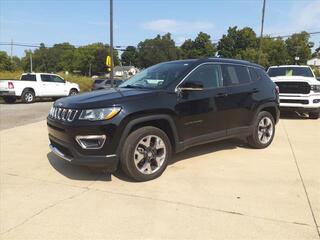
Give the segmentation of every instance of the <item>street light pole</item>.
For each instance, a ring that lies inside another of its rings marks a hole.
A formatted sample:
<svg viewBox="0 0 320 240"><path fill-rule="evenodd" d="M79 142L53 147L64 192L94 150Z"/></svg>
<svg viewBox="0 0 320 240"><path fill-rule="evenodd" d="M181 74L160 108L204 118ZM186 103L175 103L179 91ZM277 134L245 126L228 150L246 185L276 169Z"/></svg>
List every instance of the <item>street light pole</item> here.
<svg viewBox="0 0 320 240"><path fill-rule="evenodd" d="M263 0L262 16L261 25L260 41L260 43L258 55L258 63L260 63L261 59L262 49L263 33L264 28L264 24L265 10L266 0Z"/></svg>
<svg viewBox="0 0 320 240"><path fill-rule="evenodd" d="M110 2L110 50L111 66L110 77L111 83L111 87L115 86L114 85L114 74L113 70L114 66L113 51L113 0L109 0Z"/></svg>

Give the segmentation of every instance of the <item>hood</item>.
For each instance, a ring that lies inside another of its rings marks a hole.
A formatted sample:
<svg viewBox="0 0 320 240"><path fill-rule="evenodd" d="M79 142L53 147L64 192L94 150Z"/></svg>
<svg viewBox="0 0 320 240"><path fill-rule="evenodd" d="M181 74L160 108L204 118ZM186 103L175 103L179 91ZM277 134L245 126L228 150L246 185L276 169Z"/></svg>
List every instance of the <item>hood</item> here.
<svg viewBox="0 0 320 240"><path fill-rule="evenodd" d="M55 106L64 108L79 109L100 108L120 105L123 102L132 100L134 98L143 98L147 95L154 94L158 91L142 89L128 89L122 88L124 89L107 89L89 92L76 95L60 99L55 102L54 105Z"/></svg>
<svg viewBox="0 0 320 240"><path fill-rule="evenodd" d="M316 78L312 77L294 76L279 76L275 77L271 77L272 81L277 82L306 82L310 84L311 85L316 84L320 84L320 80L319 82Z"/></svg>

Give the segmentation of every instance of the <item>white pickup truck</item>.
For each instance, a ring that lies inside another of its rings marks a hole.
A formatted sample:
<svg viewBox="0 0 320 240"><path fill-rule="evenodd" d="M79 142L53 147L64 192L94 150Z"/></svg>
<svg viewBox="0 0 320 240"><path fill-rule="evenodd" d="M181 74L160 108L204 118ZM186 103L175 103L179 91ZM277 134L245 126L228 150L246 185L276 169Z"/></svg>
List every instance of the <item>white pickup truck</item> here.
<svg viewBox="0 0 320 240"><path fill-rule="evenodd" d="M295 111L301 113L308 113L310 119L318 119L320 111L320 82L315 76L312 70L309 66L291 65L284 65L280 66L273 66L269 68L267 72L273 82L275 82L279 88L280 105L281 109Z"/></svg>
<svg viewBox="0 0 320 240"><path fill-rule="evenodd" d="M58 75L54 74L44 73L26 73L22 74L20 80L0 80L0 94L3 98L6 103L14 103L17 98L21 98L22 101L26 103L30 103L34 102L36 98L57 98L71 95L75 95L79 93L80 89L78 84L68 82Z"/></svg>

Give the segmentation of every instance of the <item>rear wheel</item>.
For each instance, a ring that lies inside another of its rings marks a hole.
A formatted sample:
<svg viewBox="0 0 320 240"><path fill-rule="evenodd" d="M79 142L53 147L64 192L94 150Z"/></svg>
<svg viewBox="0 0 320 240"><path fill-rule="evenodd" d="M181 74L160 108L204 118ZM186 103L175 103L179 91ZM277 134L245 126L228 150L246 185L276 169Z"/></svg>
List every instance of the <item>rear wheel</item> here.
<svg viewBox="0 0 320 240"><path fill-rule="evenodd" d="M320 114L319 112L310 112L309 115L309 119L318 119Z"/></svg>
<svg viewBox="0 0 320 240"><path fill-rule="evenodd" d="M14 103L16 100L16 98L14 97L8 96L4 96L3 98L5 102L5 103L10 104Z"/></svg>
<svg viewBox="0 0 320 240"><path fill-rule="evenodd" d="M129 135L126 140L122 151L121 158L121 166L123 171L130 177L138 181L146 181L154 179L160 176L164 171L166 169L169 158L170 158L172 149L170 141L165 133L160 129L153 127L143 127L136 130Z"/></svg>
<svg viewBox="0 0 320 240"><path fill-rule="evenodd" d="M258 114L258 115L254 125L252 134L247 138L249 146L260 149L265 148L270 145L273 140L275 132L275 121L273 117L269 112L263 111Z"/></svg>
<svg viewBox="0 0 320 240"><path fill-rule="evenodd" d="M33 91L31 90L24 90L21 96L21 100L25 103L31 103L35 101L35 95Z"/></svg>

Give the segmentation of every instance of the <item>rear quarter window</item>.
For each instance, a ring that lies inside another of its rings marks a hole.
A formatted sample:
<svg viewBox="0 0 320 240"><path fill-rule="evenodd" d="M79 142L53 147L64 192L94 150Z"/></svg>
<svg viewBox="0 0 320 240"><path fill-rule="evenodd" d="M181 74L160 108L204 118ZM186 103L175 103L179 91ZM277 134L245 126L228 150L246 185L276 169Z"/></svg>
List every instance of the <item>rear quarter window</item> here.
<svg viewBox="0 0 320 240"><path fill-rule="evenodd" d="M259 73L257 69L251 67L247 68L249 69L249 73L251 78L251 81L254 82L258 81L262 78L261 73Z"/></svg>
<svg viewBox="0 0 320 240"><path fill-rule="evenodd" d="M233 86L248 83L251 81L249 74L248 68L246 66L234 65L222 65L222 71L224 86Z"/></svg>
<svg viewBox="0 0 320 240"><path fill-rule="evenodd" d="M36 81L36 75L34 74L26 74L21 76L21 80L26 81Z"/></svg>

